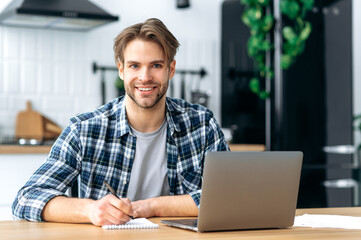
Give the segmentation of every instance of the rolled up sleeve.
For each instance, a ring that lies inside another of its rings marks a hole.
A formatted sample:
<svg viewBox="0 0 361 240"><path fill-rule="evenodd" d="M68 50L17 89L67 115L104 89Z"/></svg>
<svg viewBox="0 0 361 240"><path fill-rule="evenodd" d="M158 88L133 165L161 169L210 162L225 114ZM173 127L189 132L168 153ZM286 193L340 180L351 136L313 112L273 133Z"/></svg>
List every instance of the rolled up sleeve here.
<svg viewBox="0 0 361 240"><path fill-rule="evenodd" d="M195 191L188 194L190 195L197 206L199 209L200 204L201 192L201 190L196 190L198 191Z"/></svg>
<svg viewBox="0 0 361 240"><path fill-rule="evenodd" d="M230 151L230 149L224 137L224 135L215 119L212 117L209 122L209 127L208 131L206 144L205 149L205 154L206 152L225 151ZM200 206L200 202L202 190L200 189L189 193L189 194L192 198L196 204L199 209ZM203 170L202 172L202 177L203 175ZM204 163L204 159L202 162Z"/></svg>
<svg viewBox="0 0 361 240"><path fill-rule="evenodd" d="M43 221L42 216L42 211L47 202L53 198L59 196L66 196L65 192L70 187L79 174L81 167L81 148L79 142L79 138L75 127L70 125L71 126L66 127L53 146L46 160L35 172L23 187L19 191L12 205L12 211L14 219L20 219L32 221Z"/></svg>

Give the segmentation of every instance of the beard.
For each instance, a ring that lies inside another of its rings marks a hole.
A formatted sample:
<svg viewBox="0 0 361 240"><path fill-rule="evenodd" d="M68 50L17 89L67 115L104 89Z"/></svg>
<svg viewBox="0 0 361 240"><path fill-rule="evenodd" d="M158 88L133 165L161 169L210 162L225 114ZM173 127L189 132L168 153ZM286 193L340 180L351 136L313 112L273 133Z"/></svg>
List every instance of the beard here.
<svg viewBox="0 0 361 240"><path fill-rule="evenodd" d="M159 102L165 95L167 91L169 82L169 78L166 83L161 88L160 85L161 84L151 81L142 84L147 85L145 84L156 85L158 89L159 87L159 91L154 97L153 95L142 99L137 98L135 95L134 91L135 87L133 86L138 85L139 87L139 83L135 82L130 85L125 85L125 91L126 93L129 97L138 107L149 110L155 108L156 106ZM142 100L147 100L145 101Z"/></svg>

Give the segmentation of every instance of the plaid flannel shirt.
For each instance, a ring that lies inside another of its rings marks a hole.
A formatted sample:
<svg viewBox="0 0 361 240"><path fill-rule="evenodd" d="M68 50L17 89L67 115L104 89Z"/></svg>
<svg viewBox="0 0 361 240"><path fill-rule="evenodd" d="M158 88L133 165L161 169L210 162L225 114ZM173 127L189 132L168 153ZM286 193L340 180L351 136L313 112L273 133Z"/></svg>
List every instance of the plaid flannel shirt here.
<svg viewBox="0 0 361 240"><path fill-rule="evenodd" d="M131 132L127 121L124 98L120 97L93 111L78 115L70 119L70 123L63 131L53 146L46 160L18 193L12 207L14 219L24 219L32 221L42 221L41 212L48 201L57 196L66 196L65 192L80 174L80 189L79 197L83 198L100 199L109 193L102 180L107 180L120 197L126 197L136 146L136 138ZM179 99L166 98L166 117L168 122L166 143L167 155L167 172L171 195L190 194L198 207L200 202L203 167L205 153L209 151L225 151L229 150L223 134L211 111L199 105L193 105Z"/></svg>

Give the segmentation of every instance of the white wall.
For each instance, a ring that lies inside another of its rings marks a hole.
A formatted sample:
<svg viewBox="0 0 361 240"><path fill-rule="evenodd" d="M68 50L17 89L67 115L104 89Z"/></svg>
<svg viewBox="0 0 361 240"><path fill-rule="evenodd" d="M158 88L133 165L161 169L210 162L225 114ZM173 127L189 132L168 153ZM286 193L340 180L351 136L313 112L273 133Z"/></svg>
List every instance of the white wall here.
<svg viewBox="0 0 361 240"><path fill-rule="evenodd" d="M92 1L111 13L120 17L120 21L93 30L87 33L55 30L17 28L0 26L0 135L14 135L15 121L18 112L25 109L25 100L32 100L33 108L50 118L63 127L67 124L70 117L78 113L88 111L100 105L100 73L93 74L91 66L94 60L101 65L115 66L113 59L113 40L120 31L131 24L141 22L151 17L156 17L161 19L180 41L181 46L176 57L178 68L197 70L204 66L208 74L201 82L201 89L211 94L210 107L220 122L220 26L221 0L191 0L191 8L178 10L175 0L134 0L130 1L120 0L94 0ZM117 96L114 86L116 73L108 73L106 77L107 91L107 101ZM179 97L179 75L173 79L176 87L175 97ZM188 78L188 85L197 78Z"/></svg>

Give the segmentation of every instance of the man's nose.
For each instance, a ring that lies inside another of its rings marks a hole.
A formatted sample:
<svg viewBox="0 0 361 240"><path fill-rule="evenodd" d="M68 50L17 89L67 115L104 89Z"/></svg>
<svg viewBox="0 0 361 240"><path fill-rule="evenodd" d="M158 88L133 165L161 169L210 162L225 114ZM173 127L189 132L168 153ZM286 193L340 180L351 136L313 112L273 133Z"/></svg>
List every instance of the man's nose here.
<svg viewBox="0 0 361 240"><path fill-rule="evenodd" d="M139 74L139 75L138 79L142 81L146 81L151 79L152 78L151 76L151 72L149 67L143 67Z"/></svg>

